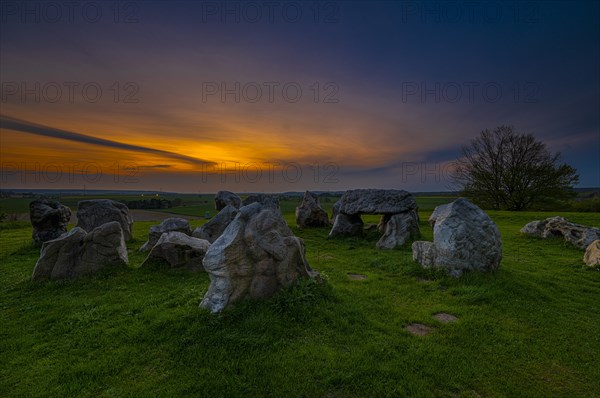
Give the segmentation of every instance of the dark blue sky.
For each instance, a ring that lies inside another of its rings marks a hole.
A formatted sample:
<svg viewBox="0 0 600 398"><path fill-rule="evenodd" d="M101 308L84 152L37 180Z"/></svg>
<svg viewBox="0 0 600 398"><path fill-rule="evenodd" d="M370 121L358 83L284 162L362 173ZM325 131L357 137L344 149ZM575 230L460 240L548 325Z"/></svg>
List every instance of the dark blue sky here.
<svg viewBox="0 0 600 398"><path fill-rule="evenodd" d="M600 186L600 3L595 1L543 2L480 1L292 2L155 2L120 2L118 15L109 3L94 3L103 14L94 22L95 9L76 8L70 21L65 8L56 23L47 3L29 2L29 13L24 13L22 3L3 3L1 32L2 114L38 124L113 141L118 144L150 147L158 153L174 153L227 165L257 163L297 164L306 169L304 181L224 181L233 190L343 189L362 186L406 188L421 191L446 189L443 168L460 154L460 148L484 129L508 123L543 140L551 150L562 152L564 160L578 169L582 186ZM109 162L126 157L144 170L139 188L190 191L223 189L221 179L190 188L186 181L200 171L176 158L132 152L111 152L105 147L45 135L32 150L43 164L85 152L80 161ZM14 82L28 86L70 83L96 83L103 88L103 100L92 103L76 90L74 101L68 101L64 91L58 101L32 101L32 95L15 89ZM31 133L2 129L2 161L13 162L31 142ZM335 164L335 183L325 184L321 178L308 178L310 164ZM112 99L114 84L139 101L132 103ZM296 103L280 89L287 84L303 91ZM269 83L277 85L271 102L264 87ZM221 96L222 85L234 89L239 84L238 92ZM257 102L251 101L256 85L264 91Z"/></svg>

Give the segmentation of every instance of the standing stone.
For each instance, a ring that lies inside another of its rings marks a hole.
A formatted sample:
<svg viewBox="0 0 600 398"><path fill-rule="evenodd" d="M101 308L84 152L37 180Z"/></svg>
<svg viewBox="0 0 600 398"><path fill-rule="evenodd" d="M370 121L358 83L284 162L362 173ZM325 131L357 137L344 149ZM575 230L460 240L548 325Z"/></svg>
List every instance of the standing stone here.
<svg viewBox="0 0 600 398"><path fill-rule="evenodd" d="M377 249L392 249L403 246L409 239L415 239L421 236L418 223L418 216L416 211L410 211L389 216L385 215L380 223L382 223L381 229L383 230L383 235L377 243L376 246Z"/></svg>
<svg viewBox="0 0 600 398"><path fill-rule="evenodd" d="M52 201L44 199L31 201L30 206L30 220L33 227L32 237L35 243L41 243L58 238L62 234L67 232L67 227L71 217L71 212L70 208L63 205L56 201Z"/></svg>
<svg viewBox="0 0 600 398"><path fill-rule="evenodd" d="M236 209L240 209L242 202L241 198L237 195L229 191L220 191L216 194L215 199L215 209L220 212L224 208L229 205L233 206Z"/></svg>
<svg viewBox="0 0 600 398"><path fill-rule="evenodd" d="M169 264L171 268L181 268L196 272L203 271L202 261L210 245L208 241L192 237L184 233L176 231L170 231L162 234L157 242L153 247L141 266L143 266L155 259L163 259Z"/></svg>
<svg viewBox="0 0 600 398"><path fill-rule="evenodd" d="M584 250L594 241L600 239L600 228L589 227L571 222L562 217L557 216L538 221L533 221L525 225L520 232L531 236L544 238L561 236L567 241L580 249Z"/></svg>
<svg viewBox="0 0 600 398"><path fill-rule="evenodd" d="M283 287L293 284L300 278L319 278L318 272L311 269L305 258L305 249L303 241L293 235L278 209L258 203L254 203L241 208L237 216L229 225L224 232L211 246L204 257L203 264L211 279L209 288L200 305L212 312L219 312L228 306L245 299L266 299Z"/></svg>
<svg viewBox="0 0 600 398"><path fill-rule="evenodd" d="M132 228L133 220L129 213L128 207L122 203L107 199L97 199L93 200L88 200L80 201L78 205L77 218L78 219L77 226L88 232L101 225L112 221L117 221L121 226L126 241L132 240Z"/></svg>
<svg viewBox="0 0 600 398"><path fill-rule="evenodd" d="M238 213L238 209L231 205L227 205L214 217L201 226L195 229L192 234L193 237L206 240L212 243L221 235L229 224L235 217Z"/></svg>
<svg viewBox="0 0 600 398"><path fill-rule="evenodd" d="M584 263L589 266L596 266L600 265L600 240L594 240L587 248L584 257Z"/></svg>
<svg viewBox="0 0 600 398"><path fill-rule="evenodd" d="M438 206L434 212L435 217L429 219L434 226L434 242L417 241L412 246L414 260L419 262L422 266L428 268L433 267L445 269L450 275L457 277L467 270L494 271L498 269L502 255L502 246L500 234L496 225L484 211L463 197L449 204Z"/></svg>
<svg viewBox="0 0 600 398"><path fill-rule="evenodd" d="M320 227L329 225L329 221L327 213L320 205L318 196L316 194L306 191L303 198L301 205L295 209L296 225L301 228L312 227Z"/></svg>
<svg viewBox="0 0 600 398"><path fill-rule="evenodd" d="M40 256L33 271L32 280L49 279L55 280L62 279L72 279L81 276L95 273L108 266L126 266L128 262L128 257L122 230L118 222L114 221L100 225L89 233L77 226L67 233L54 240L48 241L43 244Z"/></svg>
<svg viewBox="0 0 600 398"><path fill-rule="evenodd" d="M363 228L364 224L360 216L361 215L348 215L340 213L335 217L334 223L330 232L329 233L329 237L348 236L354 236L359 235L363 233Z"/></svg>
<svg viewBox="0 0 600 398"><path fill-rule="evenodd" d="M142 252L151 250L153 246L157 243L162 234L168 232L175 231L183 233L189 235L192 233L189 222L188 220L181 218L167 218L157 225L152 226L149 231L148 237L148 241L138 250Z"/></svg>

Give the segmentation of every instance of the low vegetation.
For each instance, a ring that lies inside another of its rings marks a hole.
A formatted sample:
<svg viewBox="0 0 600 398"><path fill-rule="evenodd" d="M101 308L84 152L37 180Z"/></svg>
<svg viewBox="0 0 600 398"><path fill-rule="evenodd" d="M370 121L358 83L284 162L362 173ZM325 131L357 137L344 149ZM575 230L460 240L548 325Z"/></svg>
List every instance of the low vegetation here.
<svg viewBox="0 0 600 398"><path fill-rule="evenodd" d="M600 393L600 334L600 271L582 267L582 252L558 239L543 240L522 236L518 230L530 220L547 218L557 213L490 211L490 216L498 224L503 238L504 259L496 274L468 274L457 280L440 273L420 269L412 260L409 247L391 251L376 251L377 232L368 232L363 238L327 239L328 228L292 230L306 241L308 262L323 274L326 284L304 283L294 286L263 302L247 302L216 316L197 307L209 284L208 276L158 267L138 268L145 256L137 252L153 222L134 223L134 240L129 243L130 268L108 270L102 274L69 282L30 282L31 274L40 250L30 244L31 228L27 222L15 222L0 229L0 351L0 396L118 396L309 397L464 396L595 397ZM593 226L600 225L599 213L560 213L572 221ZM420 207L422 238L432 240L432 232L426 221L434 205ZM416 337L403 328L412 322L430 326L431 334ZM456 316L458 321L445 324L433 318L440 311ZM283 204L287 223L293 225L293 202ZM377 223L377 217L366 217L365 222ZM199 226L205 220L193 220L192 226ZM363 275L367 278L349 278L349 274Z"/></svg>

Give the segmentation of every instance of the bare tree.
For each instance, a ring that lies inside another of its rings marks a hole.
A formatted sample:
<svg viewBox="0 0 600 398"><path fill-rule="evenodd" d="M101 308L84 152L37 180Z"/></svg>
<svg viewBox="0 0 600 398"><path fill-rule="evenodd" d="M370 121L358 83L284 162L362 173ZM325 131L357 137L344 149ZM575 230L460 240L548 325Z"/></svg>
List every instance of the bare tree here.
<svg viewBox="0 0 600 398"><path fill-rule="evenodd" d="M462 190L463 195L471 198L482 206L494 209L523 210L535 205L568 198L573 195L573 185L577 183L579 178L574 168L561 162L560 153L553 154L547 150L545 144L536 140L532 134L518 134L512 126L502 125L491 131L486 129L467 146L463 147L463 157L457 161L453 179Z"/></svg>

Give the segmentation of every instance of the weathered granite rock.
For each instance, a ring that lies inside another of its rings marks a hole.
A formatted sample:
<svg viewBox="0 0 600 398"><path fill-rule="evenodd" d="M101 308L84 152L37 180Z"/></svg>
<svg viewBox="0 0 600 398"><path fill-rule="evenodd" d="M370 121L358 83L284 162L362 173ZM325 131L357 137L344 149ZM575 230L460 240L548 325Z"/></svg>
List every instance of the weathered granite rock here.
<svg viewBox="0 0 600 398"><path fill-rule="evenodd" d="M117 221L121 226L126 241L131 240L132 236L132 228L133 220L129 213L128 207L122 203L107 199L97 199L93 200L86 200L78 202L77 220L78 218L77 226L89 232L95 228L112 221Z"/></svg>
<svg viewBox="0 0 600 398"><path fill-rule="evenodd" d="M220 236L221 236L228 225L234 219L238 212L237 208L231 205L227 205L214 217L201 226L197 228L193 231L192 236L198 238L208 240L211 244Z"/></svg>
<svg viewBox="0 0 600 398"><path fill-rule="evenodd" d="M413 196L409 192L402 190L364 189L347 190L336 204L339 212L349 215L358 214L396 214L412 210L416 210L417 206Z"/></svg>
<svg viewBox="0 0 600 398"><path fill-rule="evenodd" d="M149 231L148 237L148 241L139 249L141 252L145 252L151 250L158 241L163 233L175 231L183 233L187 235L191 235L192 233L189 222L188 220L181 218L177 218L168 218L162 221L160 224L152 226Z"/></svg>
<svg viewBox="0 0 600 398"><path fill-rule="evenodd" d="M329 226L329 219L327 213L320 205L319 199L317 195L308 191L306 191L300 206L296 207L295 211L296 223L299 228L316 227Z"/></svg>
<svg viewBox="0 0 600 398"><path fill-rule="evenodd" d="M364 224L359 214L352 215L348 215L340 213L335 217L334 223L330 232L329 233L329 237L347 236L354 236L359 235L363 233L363 228Z"/></svg>
<svg viewBox="0 0 600 398"><path fill-rule="evenodd" d="M253 203L258 203L279 209L279 200L278 196L274 195L262 194L255 195L251 195L243 200L243 207Z"/></svg>
<svg viewBox="0 0 600 398"><path fill-rule="evenodd" d="M474 270L486 272L498 270L502 256L502 246L500 233L496 225L484 211L464 198L460 198L453 202L436 208L430 221L434 226L434 242L417 241L412 244L413 259L417 261L424 267L437 267L445 269L449 274L456 277L461 275L463 271Z"/></svg>
<svg viewBox="0 0 600 398"><path fill-rule="evenodd" d="M30 219L33 229L32 237L35 243L41 243L58 238L62 234L67 232L67 227L71 217L71 212L70 208L63 205L58 202L44 199L40 199L31 202L29 206L30 210Z"/></svg>
<svg viewBox="0 0 600 398"><path fill-rule="evenodd" d="M415 210L393 215L384 215L380 224L384 224L380 227L378 226L384 233L376 245L376 249L393 249L402 246L410 239L416 239L420 237L420 232L418 222L418 216Z"/></svg>
<svg viewBox="0 0 600 398"><path fill-rule="evenodd" d="M270 297L281 288L292 284L300 278L319 278L318 273L310 268L305 258L305 248L302 240L294 236L278 209L258 203L254 203L241 208L235 219L231 222L224 232L211 246L204 257L203 264L210 277L211 281L208 291L199 306L218 313L228 306L245 299L262 299Z"/></svg>
<svg viewBox="0 0 600 398"><path fill-rule="evenodd" d="M210 246L210 244L207 240L195 238L181 232L175 231L170 231L162 234L157 242L153 247L141 266L144 266L156 259L160 259L164 260L169 264L171 268L183 268L194 272L204 271L202 263L203 258Z"/></svg>
<svg viewBox="0 0 600 398"><path fill-rule="evenodd" d="M544 238L555 236L562 236L567 241L577 247L584 250L594 241L600 239L600 228L589 227L571 222L562 217L557 216L538 221L533 221L525 225L521 230L522 233L533 236Z"/></svg>
<svg viewBox="0 0 600 398"><path fill-rule="evenodd" d="M78 226L54 240L48 241L43 244L40 256L33 271L32 280L49 279L72 279L84 275L92 274L106 267L115 265L126 266L128 262L128 257L122 230L118 222L114 221L103 224L88 233Z"/></svg>
<svg viewBox="0 0 600 398"><path fill-rule="evenodd" d="M600 240L595 240L588 246L584 255L584 263L589 266L596 266L600 265Z"/></svg>
<svg viewBox="0 0 600 398"><path fill-rule="evenodd" d="M215 199L215 207L217 211L221 211L224 208L229 205L233 206L235 209L239 209L242 204L241 198L237 195L229 191L220 191L216 194Z"/></svg>

